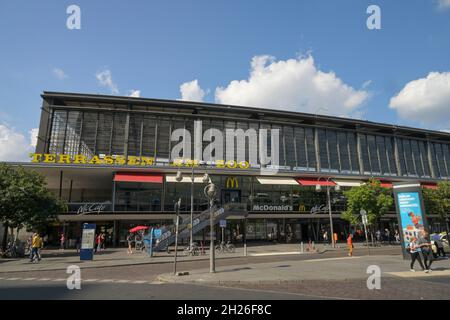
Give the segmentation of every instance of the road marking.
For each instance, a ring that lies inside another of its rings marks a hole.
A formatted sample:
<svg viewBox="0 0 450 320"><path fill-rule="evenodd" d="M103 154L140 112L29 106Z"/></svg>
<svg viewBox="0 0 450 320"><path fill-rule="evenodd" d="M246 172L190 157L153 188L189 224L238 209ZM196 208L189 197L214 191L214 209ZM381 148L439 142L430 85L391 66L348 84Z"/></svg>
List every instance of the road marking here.
<svg viewBox="0 0 450 320"><path fill-rule="evenodd" d="M116 283L128 283L132 280L117 280Z"/></svg>
<svg viewBox="0 0 450 320"><path fill-rule="evenodd" d="M67 279L60 278L56 278L58 279L54 279L51 281L56 282L61 281L65 281Z"/></svg>
<svg viewBox="0 0 450 320"><path fill-rule="evenodd" d="M392 272L386 272L386 274L387 274L400 277L409 278L422 278L436 276L450 276L450 269L445 269L447 270L434 270L433 269L431 273L426 273L422 271L410 272L412 271Z"/></svg>
<svg viewBox="0 0 450 320"><path fill-rule="evenodd" d="M41 279L37 279L37 281L48 281L52 279L49 278L39 278Z"/></svg>
<svg viewBox="0 0 450 320"><path fill-rule="evenodd" d="M342 260L355 259L362 258L359 256L355 256L351 257L347 257L331 258L317 259L303 260L306 262L314 262L329 261Z"/></svg>
<svg viewBox="0 0 450 320"><path fill-rule="evenodd" d="M22 278L7 278L4 280L11 281L19 280Z"/></svg>
<svg viewBox="0 0 450 320"><path fill-rule="evenodd" d="M98 279L85 279L87 280L83 280L81 281L88 282L94 282L100 280Z"/></svg>
<svg viewBox="0 0 450 320"><path fill-rule="evenodd" d="M0 280L6 279L4 277L0 277Z"/></svg>
<svg viewBox="0 0 450 320"><path fill-rule="evenodd" d="M134 281L131 283L136 284L143 284L148 282L146 281Z"/></svg>
<svg viewBox="0 0 450 320"><path fill-rule="evenodd" d="M26 278L22 280L29 281L35 280L38 278L32 277L34 278Z"/></svg>
<svg viewBox="0 0 450 320"><path fill-rule="evenodd" d="M302 254L302 253L298 251L294 252L290 251L291 252L281 252L263 253L257 253L249 254L249 256L270 256L283 255L287 255Z"/></svg>
<svg viewBox="0 0 450 320"><path fill-rule="evenodd" d="M97 282L102 283L107 283L114 282L114 280L112 279L104 279Z"/></svg>

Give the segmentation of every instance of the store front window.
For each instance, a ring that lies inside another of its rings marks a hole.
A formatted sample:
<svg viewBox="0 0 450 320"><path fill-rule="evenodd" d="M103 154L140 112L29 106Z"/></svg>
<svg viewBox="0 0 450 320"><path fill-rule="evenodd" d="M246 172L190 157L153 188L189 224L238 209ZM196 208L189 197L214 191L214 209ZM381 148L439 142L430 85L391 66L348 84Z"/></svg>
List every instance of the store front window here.
<svg viewBox="0 0 450 320"><path fill-rule="evenodd" d="M161 211L161 200L162 186L161 184L132 182L116 182L115 207L115 211L146 211L148 212Z"/></svg>

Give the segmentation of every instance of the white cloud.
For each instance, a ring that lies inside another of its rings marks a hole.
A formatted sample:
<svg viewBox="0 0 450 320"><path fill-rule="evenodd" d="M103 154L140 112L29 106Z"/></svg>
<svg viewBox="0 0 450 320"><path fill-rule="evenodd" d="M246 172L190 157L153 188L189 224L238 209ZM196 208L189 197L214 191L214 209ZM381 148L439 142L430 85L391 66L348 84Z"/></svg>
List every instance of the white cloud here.
<svg viewBox="0 0 450 320"><path fill-rule="evenodd" d="M63 70L59 68L54 68L52 71L55 77L61 80L68 78L68 77L64 71L65 70Z"/></svg>
<svg viewBox="0 0 450 320"><path fill-rule="evenodd" d="M140 90L136 90L132 89L128 91L128 96L131 97L140 97L141 92Z"/></svg>
<svg viewBox="0 0 450 320"><path fill-rule="evenodd" d="M110 70L106 69L96 73L96 77L99 82L100 85L106 87L110 89L112 94L118 94L119 92L117 85L113 82L112 78L112 74Z"/></svg>
<svg viewBox="0 0 450 320"><path fill-rule="evenodd" d="M17 132L12 128L6 125L0 124L0 161L29 161L29 153L34 152L34 148L30 145L30 141L27 140L23 134Z"/></svg>
<svg viewBox="0 0 450 320"><path fill-rule="evenodd" d="M431 125L435 128L448 128L450 125L450 72L430 72L425 79L424 77L407 83L403 89L395 96L390 99L390 107L396 110L398 114L402 119L416 121L422 124Z"/></svg>
<svg viewBox="0 0 450 320"><path fill-rule="evenodd" d="M205 95L205 91L199 86L198 81L196 78L194 81L188 82L183 83L180 87L181 96L181 100L187 101L191 101L202 102Z"/></svg>
<svg viewBox="0 0 450 320"><path fill-rule="evenodd" d="M274 57L265 55L252 58L250 74L248 80L233 80L224 88L220 87L216 89L215 98L217 103L226 104L273 108L295 111L315 113L319 110L329 109L327 113L340 116L350 116L359 111L358 109L369 97L369 93L364 90L357 90L346 84L332 72L323 72L317 68L311 55L294 59L276 61Z"/></svg>
<svg viewBox="0 0 450 320"><path fill-rule="evenodd" d="M37 140L38 136L39 128L34 128L29 131L30 135L30 146L34 148L35 148L37 144Z"/></svg>
<svg viewBox="0 0 450 320"><path fill-rule="evenodd" d="M450 0L438 0L438 4L439 8L443 9L448 8L450 7Z"/></svg>

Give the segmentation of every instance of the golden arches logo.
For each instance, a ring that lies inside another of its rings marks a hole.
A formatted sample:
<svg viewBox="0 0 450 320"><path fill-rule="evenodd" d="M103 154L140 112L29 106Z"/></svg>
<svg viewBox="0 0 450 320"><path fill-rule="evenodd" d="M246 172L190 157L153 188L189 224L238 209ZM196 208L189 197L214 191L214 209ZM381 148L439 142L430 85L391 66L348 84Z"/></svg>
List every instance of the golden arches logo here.
<svg viewBox="0 0 450 320"><path fill-rule="evenodd" d="M235 177L228 177L226 183L226 188L228 189L232 188L232 189L236 188L240 188L239 187L238 179Z"/></svg>

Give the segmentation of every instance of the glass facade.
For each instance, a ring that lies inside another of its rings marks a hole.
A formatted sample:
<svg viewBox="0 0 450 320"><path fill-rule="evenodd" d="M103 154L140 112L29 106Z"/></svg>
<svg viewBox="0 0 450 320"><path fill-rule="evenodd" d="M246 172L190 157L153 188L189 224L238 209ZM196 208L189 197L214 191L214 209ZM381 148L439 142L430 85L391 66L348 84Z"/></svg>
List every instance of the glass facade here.
<svg viewBox="0 0 450 320"><path fill-rule="evenodd" d="M278 129L280 133L279 148L279 159L280 169L296 172L318 172L349 175L388 176L448 179L450 175L450 143L439 143L423 139L407 138L391 135L378 135L349 130L297 125L279 125L250 121L234 121L202 118L202 135L210 128L218 129L225 133L225 129L238 130ZM171 133L176 129L188 129L192 135L190 143L193 158L193 131L195 118L187 118L119 112L87 112L57 109L52 112L51 127L46 151L51 154L111 155L146 156L155 157L159 165L166 165L170 160L172 147L176 142L170 141ZM250 143L247 137L244 153L245 160L251 162L253 167L258 166L251 154L255 154L257 145ZM226 160L226 144L223 151L212 155ZM234 142L234 156L242 152ZM203 149L211 142L203 140ZM269 149L271 142L269 138L268 145Z"/></svg>

